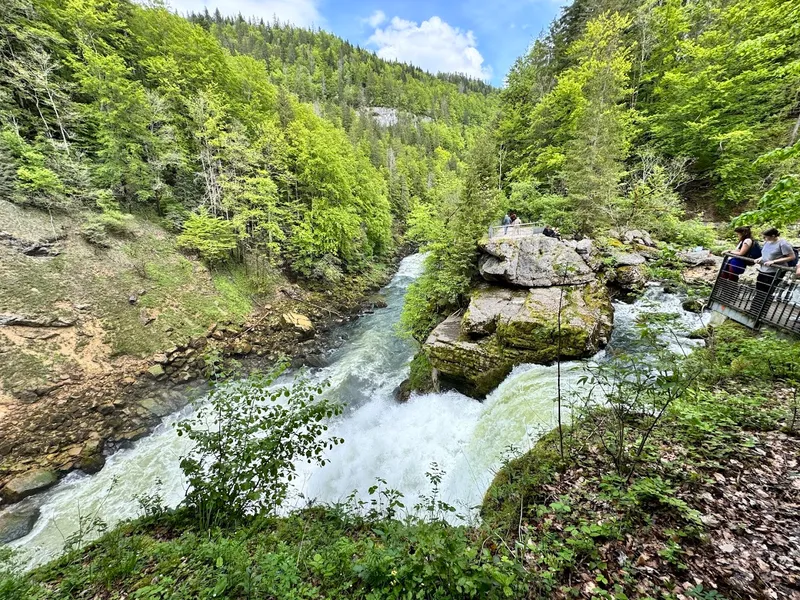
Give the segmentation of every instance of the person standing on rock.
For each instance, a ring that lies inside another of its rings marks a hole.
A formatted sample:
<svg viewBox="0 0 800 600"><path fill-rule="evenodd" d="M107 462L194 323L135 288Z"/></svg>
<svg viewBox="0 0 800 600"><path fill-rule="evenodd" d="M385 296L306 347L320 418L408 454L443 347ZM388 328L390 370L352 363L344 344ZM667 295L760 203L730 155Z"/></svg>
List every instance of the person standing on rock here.
<svg viewBox="0 0 800 600"><path fill-rule="evenodd" d="M522 223L516 214L517 213L511 212L511 218L512 236L518 236L520 233L520 228Z"/></svg>

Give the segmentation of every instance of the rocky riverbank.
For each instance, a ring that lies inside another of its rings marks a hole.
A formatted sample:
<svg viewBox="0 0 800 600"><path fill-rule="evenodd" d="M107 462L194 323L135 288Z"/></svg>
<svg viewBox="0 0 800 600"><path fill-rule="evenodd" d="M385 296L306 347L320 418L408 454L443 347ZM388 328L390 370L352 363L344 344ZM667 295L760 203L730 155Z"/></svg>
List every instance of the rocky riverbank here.
<svg viewBox="0 0 800 600"><path fill-rule="evenodd" d="M66 473L78 469L91 473L103 468L106 456L148 434L161 418L185 405L202 390L206 375L214 361L236 359L250 367L266 366L284 356L299 364L319 366L325 349L337 342L329 335L337 326L383 303L376 292L394 274L391 266L376 268L364 276L349 276L340 286L311 288L279 277L268 293L244 296L244 286L230 275L213 273L195 259L179 254L171 237L148 221L137 221L135 237L100 252L86 244L76 232L77 223L56 215L54 222L34 211L21 211L0 200L0 214L11 229L0 240L0 273L0 505L14 502L52 486Z"/></svg>
<svg viewBox="0 0 800 600"><path fill-rule="evenodd" d="M15 403L6 405L0 430L0 503L12 503L54 485L61 476L75 469L91 473L102 468L106 456L148 434L161 418L184 406L203 389L204 376L215 358L241 360L252 366L270 364L283 357L291 359L295 365L306 364L318 366L327 347L337 342L328 335L335 327L381 304L381 296L370 295L356 303L333 303L324 309L305 298L315 296L295 288L292 293L294 297L264 308L245 324L213 324L205 334L144 360L121 360L115 365L118 370L102 376L88 377L75 373L46 388L31 390ZM47 332L48 327L35 327Z"/></svg>

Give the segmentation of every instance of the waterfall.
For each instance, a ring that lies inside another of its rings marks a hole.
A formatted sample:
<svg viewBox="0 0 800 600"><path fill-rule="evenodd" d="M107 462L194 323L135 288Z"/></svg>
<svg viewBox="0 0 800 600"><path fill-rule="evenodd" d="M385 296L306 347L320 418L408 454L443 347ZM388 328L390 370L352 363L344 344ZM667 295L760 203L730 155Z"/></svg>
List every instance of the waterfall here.
<svg viewBox="0 0 800 600"><path fill-rule="evenodd" d="M425 473L434 461L446 472L441 487L441 499L456 507L461 515L473 515L505 454L529 450L541 434L555 427L556 366L520 365L481 403L454 392L415 395L403 405L393 399L394 389L408 376L408 365L416 350L412 342L397 335L396 327L408 285L421 274L424 256L416 255L406 258L384 292L389 306L342 327L343 345L330 353L330 366L312 371L311 377L331 382L330 392L347 405L344 413L331 427L331 434L344 438L344 444L328 452L329 464L321 468L300 463L294 503L298 507L310 499L325 503L341 501L356 489L363 498L378 476L404 494L404 504L411 508L430 489ZM49 491L23 502L40 505L41 515L30 535L11 543L29 568L60 555L66 538L77 530L80 519L98 517L110 525L141 514L136 496L154 492L158 479L165 504L175 507L185 496L185 484L178 463L190 443L175 433L174 424L192 414L191 406L169 417L149 436L110 457L104 469L92 476L74 472ZM617 347L631 347L637 340L634 324L639 313L656 311L677 314L683 335L701 326L701 317L683 311L679 297L665 294L653 286L635 304L615 304L615 328L611 343ZM577 385L584 362L562 364L562 378L566 393ZM669 343L691 344L687 339L680 338ZM602 353L592 360L602 360Z"/></svg>

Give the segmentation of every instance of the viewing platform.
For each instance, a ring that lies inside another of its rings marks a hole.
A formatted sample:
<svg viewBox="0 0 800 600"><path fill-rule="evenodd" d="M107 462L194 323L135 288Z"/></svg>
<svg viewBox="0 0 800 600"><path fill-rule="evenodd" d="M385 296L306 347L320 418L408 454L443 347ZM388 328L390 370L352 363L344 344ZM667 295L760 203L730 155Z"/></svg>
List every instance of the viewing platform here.
<svg viewBox="0 0 800 600"><path fill-rule="evenodd" d="M795 267L785 267L775 266L777 270L769 282L764 284L757 284L755 280L757 273L753 259L737 257L749 265L744 273L731 279L727 268L733 256L725 254L709 300L709 308L734 321L756 330L764 325L795 334L800 334L800 283L794 279Z"/></svg>
<svg viewBox="0 0 800 600"><path fill-rule="evenodd" d="M518 225L497 225L489 226L488 234L490 239L502 237L528 237L537 234L542 234L545 227L543 223L536 222L534 223L526 223Z"/></svg>

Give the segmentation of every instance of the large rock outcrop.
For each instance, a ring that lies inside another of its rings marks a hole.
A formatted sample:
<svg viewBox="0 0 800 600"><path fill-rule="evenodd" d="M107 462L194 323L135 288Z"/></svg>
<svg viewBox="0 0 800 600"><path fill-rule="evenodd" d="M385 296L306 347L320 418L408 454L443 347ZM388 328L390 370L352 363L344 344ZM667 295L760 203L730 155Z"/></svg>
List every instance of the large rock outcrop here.
<svg viewBox="0 0 800 600"><path fill-rule="evenodd" d="M583 285L595 280L594 270L589 266L586 254L579 253L578 248L540 234L523 237L505 236L481 241L482 255L479 262L480 275L487 281L511 286L529 288L562 285Z"/></svg>
<svg viewBox="0 0 800 600"><path fill-rule="evenodd" d="M583 286L512 289L486 286L474 291L468 311L462 317L452 316L439 325L431 334L425 344L425 350L433 367L439 372L440 380L471 396L483 397L501 382L515 365L525 363L550 364L560 358L567 360L591 356L607 343L612 328L613 310L607 290L604 285L594 282ZM561 305L561 330L559 347L559 305Z"/></svg>

